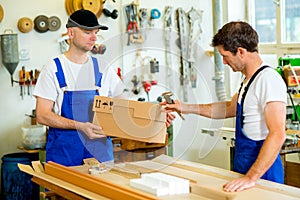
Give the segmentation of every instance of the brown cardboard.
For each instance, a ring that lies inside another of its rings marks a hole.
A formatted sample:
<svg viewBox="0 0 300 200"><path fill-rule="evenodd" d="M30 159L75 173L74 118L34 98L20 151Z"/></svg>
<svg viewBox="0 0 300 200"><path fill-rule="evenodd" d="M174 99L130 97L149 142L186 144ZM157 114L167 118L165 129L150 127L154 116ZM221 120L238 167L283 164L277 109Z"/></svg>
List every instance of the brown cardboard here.
<svg viewBox="0 0 300 200"><path fill-rule="evenodd" d="M283 71L285 80L287 85L293 87L291 86L296 86L298 85L296 79L295 74L297 77L299 83L300 80L300 68L298 67L293 67L293 69L295 73L294 75L290 67L286 66L284 68L283 66Z"/></svg>
<svg viewBox="0 0 300 200"><path fill-rule="evenodd" d="M131 100L120 99L101 96L95 96L94 101L93 109L94 113L93 123L101 126L103 130L102 134L109 136L113 136L128 139L145 142L158 143L165 143L167 133L165 124L166 120L166 114L161 110L161 106L157 104L146 102L142 102Z"/></svg>

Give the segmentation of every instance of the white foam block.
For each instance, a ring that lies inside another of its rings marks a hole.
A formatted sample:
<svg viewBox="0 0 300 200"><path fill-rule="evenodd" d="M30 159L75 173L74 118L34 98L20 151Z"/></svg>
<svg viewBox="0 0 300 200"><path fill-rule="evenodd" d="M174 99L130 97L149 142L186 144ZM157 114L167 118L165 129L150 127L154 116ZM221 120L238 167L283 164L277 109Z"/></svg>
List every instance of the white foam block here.
<svg viewBox="0 0 300 200"><path fill-rule="evenodd" d="M157 172L158 173L154 173L142 174L142 175L140 179L131 179L130 181L130 185L137 188L148 192L155 195L160 196L170 194L168 195L177 194L184 194L189 193L190 189L189 188L189 182L188 180L165 174Z"/></svg>

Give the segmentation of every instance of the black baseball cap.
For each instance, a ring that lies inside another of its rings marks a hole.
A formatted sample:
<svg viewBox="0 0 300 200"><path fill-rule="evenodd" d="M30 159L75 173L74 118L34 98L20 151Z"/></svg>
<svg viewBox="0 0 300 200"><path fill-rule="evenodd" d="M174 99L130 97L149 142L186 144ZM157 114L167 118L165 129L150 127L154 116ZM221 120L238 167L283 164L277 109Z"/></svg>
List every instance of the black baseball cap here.
<svg viewBox="0 0 300 200"><path fill-rule="evenodd" d="M88 10L82 9L76 11L71 14L66 25L67 28L72 27L77 27L81 28L85 30L92 30L97 29L104 30L108 30L108 27L106 26L100 25L96 16L94 13Z"/></svg>

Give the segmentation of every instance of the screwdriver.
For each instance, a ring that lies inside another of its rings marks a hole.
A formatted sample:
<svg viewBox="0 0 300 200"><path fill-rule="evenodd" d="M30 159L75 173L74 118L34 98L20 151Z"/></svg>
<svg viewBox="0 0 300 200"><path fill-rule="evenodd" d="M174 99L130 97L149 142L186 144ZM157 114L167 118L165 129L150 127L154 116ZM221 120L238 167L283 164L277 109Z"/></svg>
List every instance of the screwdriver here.
<svg viewBox="0 0 300 200"><path fill-rule="evenodd" d="M24 94L23 89L25 82L25 66L23 66L19 73L19 79L20 91L20 95L22 98L23 99Z"/></svg>

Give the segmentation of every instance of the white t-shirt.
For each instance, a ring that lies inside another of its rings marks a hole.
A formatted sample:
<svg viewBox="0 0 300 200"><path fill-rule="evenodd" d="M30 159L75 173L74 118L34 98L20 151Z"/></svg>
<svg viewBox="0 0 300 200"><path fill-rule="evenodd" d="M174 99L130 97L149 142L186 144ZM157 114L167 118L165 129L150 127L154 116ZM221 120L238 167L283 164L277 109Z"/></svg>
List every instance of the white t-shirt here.
<svg viewBox="0 0 300 200"><path fill-rule="evenodd" d="M38 96L46 99L54 101L54 112L60 115L63 98L63 91L90 90L99 89L99 95L104 96L109 96L114 97L118 96L122 94L125 87L121 79L117 75L110 67L106 67L98 58L98 64L100 72L103 73L101 83L101 87L99 88L95 86L94 69L92 60L90 56L86 63L82 64L78 64L70 61L63 55L59 55L58 57L61 63L65 78L67 86L63 88L60 88L56 75L57 69L55 62L52 60L46 65L42 69L33 93L34 96Z"/></svg>
<svg viewBox="0 0 300 200"><path fill-rule="evenodd" d="M265 107L268 102L277 101L287 103L287 92L286 86L282 78L274 69L268 67L260 72L257 76L253 81L249 88L244 101L243 108L244 123L243 128L244 132L250 139L255 140L262 140L266 138L269 132L268 127L267 129L264 113L265 115ZM240 93L238 101L241 102L241 98L244 91L244 87L243 87Z"/></svg>

